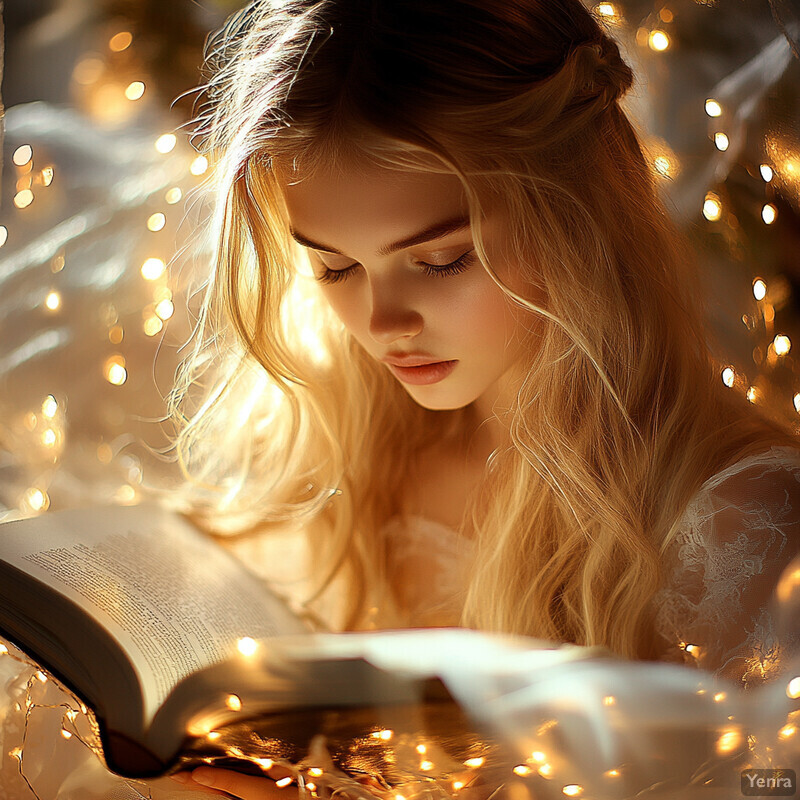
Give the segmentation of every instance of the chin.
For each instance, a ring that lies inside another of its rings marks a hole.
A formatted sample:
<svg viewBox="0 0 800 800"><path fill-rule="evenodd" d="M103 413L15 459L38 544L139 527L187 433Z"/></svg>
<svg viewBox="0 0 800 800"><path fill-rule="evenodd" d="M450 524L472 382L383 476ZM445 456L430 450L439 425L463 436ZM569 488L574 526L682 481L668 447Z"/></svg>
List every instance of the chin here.
<svg viewBox="0 0 800 800"><path fill-rule="evenodd" d="M438 397L432 396L427 397L421 396L426 393L410 391L408 387L404 387L412 399L419 405L429 410L455 410L463 408L469 405L475 398L456 398L451 396L443 395ZM434 395L434 391L429 394Z"/></svg>

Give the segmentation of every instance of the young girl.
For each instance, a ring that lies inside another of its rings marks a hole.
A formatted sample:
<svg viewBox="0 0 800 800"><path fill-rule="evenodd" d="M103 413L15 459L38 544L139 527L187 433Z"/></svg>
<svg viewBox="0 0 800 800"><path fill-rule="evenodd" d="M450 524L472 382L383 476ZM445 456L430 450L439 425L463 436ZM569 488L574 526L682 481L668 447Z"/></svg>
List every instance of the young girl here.
<svg viewBox="0 0 800 800"><path fill-rule="evenodd" d="M215 253L194 347L172 401L184 424L177 447L188 472L213 490L204 515L244 529L297 522L308 530L320 583L312 603L335 578L346 588L346 603L334 628L458 625L609 648L627 658L686 661L748 686L776 675L794 639L778 640L768 605L774 586L800 545L800 452L796 438L760 416L739 391L726 388L711 357L695 261L666 213L636 134L619 103L633 81L614 41L578 0L264 0L249 5L227 25L211 54L212 73L199 132L216 165ZM218 787L244 799L282 793L268 780L201 768L194 777L216 776ZM193 391L201 384L207 393L198 406Z"/></svg>

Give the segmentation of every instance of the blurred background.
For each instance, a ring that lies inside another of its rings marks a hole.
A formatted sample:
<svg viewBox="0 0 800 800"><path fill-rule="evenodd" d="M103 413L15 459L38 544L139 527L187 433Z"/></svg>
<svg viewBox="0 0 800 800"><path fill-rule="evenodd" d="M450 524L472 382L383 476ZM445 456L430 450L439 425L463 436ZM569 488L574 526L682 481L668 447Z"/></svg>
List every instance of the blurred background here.
<svg viewBox="0 0 800 800"><path fill-rule="evenodd" d="M58 508L110 502L135 503L148 483L164 487L181 480L174 465L158 456L169 440L158 420L192 322L186 306L203 275L203 251L191 247L193 226L186 213L200 203L202 182L211 166L190 147L187 132L207 34L242 4L234 0L5 0L5 58L2 95L6 111L0 214L0 521ZM625 104L643 134L650 162L670 209L696 247L707 291L719 380L795 432L800 432L800 73L800 0L628 0L589 5L619 42L638 79Z"/></svg>

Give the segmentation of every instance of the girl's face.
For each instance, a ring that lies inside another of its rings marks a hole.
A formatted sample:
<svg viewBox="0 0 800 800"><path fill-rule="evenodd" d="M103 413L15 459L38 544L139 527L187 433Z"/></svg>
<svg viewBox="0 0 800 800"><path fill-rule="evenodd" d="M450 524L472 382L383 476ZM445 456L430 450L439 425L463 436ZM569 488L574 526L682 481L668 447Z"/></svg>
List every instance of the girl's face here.
<svg viewBox="0 0 800 800"><path fill-rule="evenodd" d="M494 402L510 388L510 370L520 359L524 312L512 304L484 269L473 248L466 198L457 176L430 172L402 172L353 164L328 170L294 182L286 169L277 168L294 238L307 248L314 273L328 302L352 335L373 358L383 363L417 403L428 409L456 409L474 403L490 417ZM504 260L502 222L488 214L483 226L484 246L501 281L520 292L513 263Z"/></svg>

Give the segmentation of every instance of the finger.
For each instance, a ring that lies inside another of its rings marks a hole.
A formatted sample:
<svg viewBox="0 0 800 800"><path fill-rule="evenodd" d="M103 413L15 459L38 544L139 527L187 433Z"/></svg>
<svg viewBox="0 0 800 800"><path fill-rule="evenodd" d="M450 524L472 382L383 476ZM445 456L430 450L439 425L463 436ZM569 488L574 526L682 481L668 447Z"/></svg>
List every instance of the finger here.
<svg viewBox="0 0 800 800"><path fill-rule="evenodd" d="M215 796L228 797L227 793L196 783L192 778L189 772L184 771L167 776L172 780L194 791L201 792L210 796Z"/></svg>
<svg viewBox="0 0 800 800"><path fill-rule="evenodd" d="M288 791L277 786L275 782L268 778L246 775L233 771L207 767L198 767L192 773L192 779L199 784L226 792L241 800L291 800L292 794Z"/></svg>

